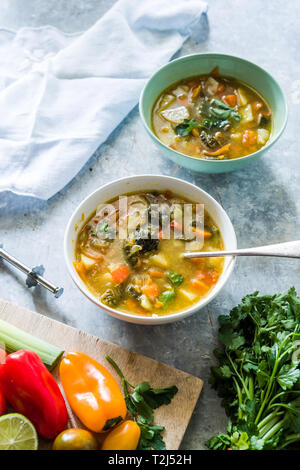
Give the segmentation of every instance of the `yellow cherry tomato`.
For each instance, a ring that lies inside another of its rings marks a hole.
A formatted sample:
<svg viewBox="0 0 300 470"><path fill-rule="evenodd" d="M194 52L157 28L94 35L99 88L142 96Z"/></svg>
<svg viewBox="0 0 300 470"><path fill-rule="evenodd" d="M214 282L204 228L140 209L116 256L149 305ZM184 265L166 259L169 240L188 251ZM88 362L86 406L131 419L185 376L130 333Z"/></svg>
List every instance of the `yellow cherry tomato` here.
<svg viewBox="0 0 300 470"><path fill-rule="evenodd" d="M74 429L70 428L60 433L56 438L53 444L53 450L98 450L98 443L92 433L86 430L82 429Z"/></svg>
<svg viewBox="0 0 300 470"><path fill-rule="evenodd" d="M130 420L126 420L119 425L110 432L107 436L103 442L101 449L104 450L136 450L138 445L141 433L140 427L135 422Z"/></svg>

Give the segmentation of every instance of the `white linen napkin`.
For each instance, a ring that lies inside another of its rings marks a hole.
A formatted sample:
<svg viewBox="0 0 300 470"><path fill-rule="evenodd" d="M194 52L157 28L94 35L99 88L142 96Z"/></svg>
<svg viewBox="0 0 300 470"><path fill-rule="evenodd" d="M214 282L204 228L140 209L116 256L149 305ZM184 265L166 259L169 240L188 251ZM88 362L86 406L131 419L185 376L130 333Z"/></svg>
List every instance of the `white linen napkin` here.
<svg viewBox="0 0 300 470"><path fill-rule="evenodd" d="M188 37L199 30L201 15L206 12L206 4L198 0L119 0L96 24L84 33L75 35L65 34L50 26L38 28L23 28L16 33L0 29L0 108L2 117L0 121L0 190L47 199L64 187L76 174L97 148L137 103L139 95L147 79L159 67L170 59Z"/></svg>

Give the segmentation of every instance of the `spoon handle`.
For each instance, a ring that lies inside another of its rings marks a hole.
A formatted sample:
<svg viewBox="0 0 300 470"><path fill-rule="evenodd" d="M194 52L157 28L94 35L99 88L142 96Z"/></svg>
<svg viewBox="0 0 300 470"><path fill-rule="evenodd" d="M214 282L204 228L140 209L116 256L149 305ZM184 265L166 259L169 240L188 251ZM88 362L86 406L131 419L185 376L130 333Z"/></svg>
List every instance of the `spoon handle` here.
<svg viewBox="0 0 300 470"><path fill-rule="evenodd" d="M211 257L236 256L270 256L277 257L296 258L300 258L300 240L288 242L269 245L258 247L242 249L238 249L230 251L224 250L226 251L196 252L187 252L183 254L183 257L188 258Z"/></svg>
<svg viewBox="0 0 300 470"><path fill-rule="evenodd" d="M32 287L38 284L42 286L51 292L57 299L61 296L64 290L63 288L56 287L56 286L44 278L42 275L45 269L41 266L33 268L32 269L27 266L4 250L0 244L0 259L2 258L15 267L27 275L26 284L28 287Z"/></svg>

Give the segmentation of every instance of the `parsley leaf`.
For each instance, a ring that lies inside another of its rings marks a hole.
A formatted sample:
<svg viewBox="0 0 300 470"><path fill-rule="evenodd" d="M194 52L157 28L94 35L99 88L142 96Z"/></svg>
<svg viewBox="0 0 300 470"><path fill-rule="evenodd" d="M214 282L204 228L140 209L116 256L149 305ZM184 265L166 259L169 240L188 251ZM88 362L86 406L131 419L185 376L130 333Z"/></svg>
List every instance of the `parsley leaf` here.
<svg viewBox="0 0 300 470"><path fill-rule="evenodd" d="M188 120L190 119L184 119L183 123L180 124L175 127L175 131L177 135L181 136L185 136L189 135L192 130L198 126L198 124L194 119Z"/></svg>
<svg viewBox="0 0 300 470"><path fill-rule="evenodd" d="M165 450L166 447L161 434L165 428L162 426L146 426L137 420L137 424L141 427L141 437L138 446L137 450Z"/></svg>
<svg viewBox="0 0 300 470"><path fill-rule="evenodd" d="M241 119L241 115L235 110L238 108L233 108L227 105L221 101L216 99L213 99L210 106L209 110L213 117L224 120L231 118L235 121L239 122Z"/></svg>
<svg viewBox="0 0 300 470"><path fill-rule="evenodd" d="M167 304L173 300L175 296L175 292L174 289L169 289L163 292L162 292L158 298L163 304L163 308L165 308Z"/></svg>
<svg viewBox="0 0 300 470"><path fill-rule="evenodd" d="M292 388L294 384L296 384L300 376L300 369L297 365L291 366L287 364L282 366L277 377L277 381L282 388L284 390Z"/></svg>
<svg viewBox="0 0 300 470"><path fill-rule="evenodd" d="M178 391L177 386L172 386L161 389L153 389L148 382L145 381L136 386L129 383L116 363L111 357L107 355L106 358L114 368L120 377L122 381L123 390L128 411L133 415L135 421L139 426L141 430L141 437L138 445L138 449L143 450L165 450L165 444L161 434L165 428L162 426L153 425L154 418L154 414L153 410L163 405L168 405ZM129 392L129 388L133 389L132 393Z"/></svg>
<svg viewBox="0 0 300 470"><path fill-rule="evenodd" d="M182 274L178 274L178 273L174 271L170 271L168 275L169 280L171 281L173 285L177 287L181 285L184 281L184 276Z"/></svg>
<svg viewBox="0 0 300 470"><path fill-rule="evenodd" d="M153 409L155 409L163 405L168 405L172 399L178 391L178 388L175 386L171 386L166 388L160 389L155 389L151 388L148 382L143 382L135 388L135 392L140 393L143 397L146 403Z"/></svg>

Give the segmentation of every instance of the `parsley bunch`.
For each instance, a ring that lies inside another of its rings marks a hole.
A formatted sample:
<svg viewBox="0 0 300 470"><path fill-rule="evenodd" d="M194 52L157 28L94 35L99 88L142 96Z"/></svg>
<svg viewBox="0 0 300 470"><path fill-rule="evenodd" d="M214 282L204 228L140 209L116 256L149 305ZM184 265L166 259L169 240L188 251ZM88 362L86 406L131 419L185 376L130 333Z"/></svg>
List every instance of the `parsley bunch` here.
<svg viewBox="0 0 300 470"><path fill-rule="evenodd" d="M177 386L172 386L161 389L153 389L148 382L143 382L136 386L130 384L123 374L120 368L111 357L107 355L106 358L111 364L121 378L126 405L128 410L133 416L135 421L139 426L141 430L141 437L138 446L138 450L163 450L166 448L161 434L165 428L161 426L154 425L154 409L155 409L163 405L168 405L178 390ZM131 394L129 391L130 388L134 390Z"/></svg>
<svg viewBox="0 0 300 470"><path fill-rule="evenodd" d="M223 350L217 349L214 353L219 363L219 367L213 367L210 382L223 399L222 403L230 419L226 433L214 436L205 444L211 449L216 450L232 449L237 450L261 450L289 448L300 449L300 299L293 287L287 292L282 294L258 296L258 291L245 297L240 304L231 311L229 316L219 316L219 339L224 346Z"/></svg>

